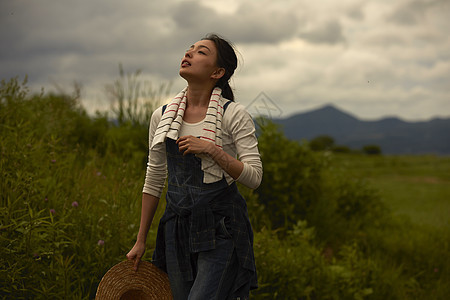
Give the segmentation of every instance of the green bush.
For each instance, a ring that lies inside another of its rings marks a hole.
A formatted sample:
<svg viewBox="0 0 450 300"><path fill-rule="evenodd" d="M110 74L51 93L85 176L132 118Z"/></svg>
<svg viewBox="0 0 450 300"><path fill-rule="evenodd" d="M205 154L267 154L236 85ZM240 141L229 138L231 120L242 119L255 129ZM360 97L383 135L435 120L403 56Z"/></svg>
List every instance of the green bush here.
<svg viewBox="0 0 450 300"><path fill-rule="evenodd" d="M113 126L102 117L90 119L74 99L64 95L29 96L25 86L14 79L1 82L0 132L2 137L0 141L1 234L0 245L2 256L0 263L1 294L14 299L24 299L49 297L54 299L73 298L92 298L100 279L110 266L124 258L135 237L138 224L141 192L145 167L142 157L135 159L124 159L110 144L108 134ZM91 137L82 135L89 132Z"/></svg>
<svg viewBox="0 0 450 300"><path fill-rule="evenodd" d="M381 148L377 145L366 145L362 148L362 152L369 155L380 155L382 152Z"/></svg>
<svg viewBox="0 0 450 300"><path fill-rule="evenodd" d="M339 260L322 251L320 247L315 244L314 228L307 227L306 221L299 221L284 239L280 239L275 231L262 230L256 234L255 241L256 260L260 283L259 289L251 293L255 299L366 299L377 293L376 288L391 289L391 283L384 281L380 283L385 271L376 261L365 258L356 243L343 246L338 254Z"/></svg>
<svg viewBox="0 0 450 300"><path fill-rule="evenodd" d="M292 224L296 224L297 220L305 217L314 201L319 198L321 191L321 171L323 167L324 160L322 154L312 152L307 146L288 139L279 131L275 124L266 121L259 137L259 148L264 170L263 180L257 191L259 204L263 205L268 214L271 223L266 225L275 228L289 228Z"/></svg>
<svg viewBox="0 0 450 300"><path fill-rule="evenodd" d="M334 139L330 136L326 135L321 135L312 139L309 143L309 147L314 151L321 151L332 150L335 144L335 143Z"/></svg>
<svg viewBox="0 0 450 300"><path fill-rule="evenodd" d="M367 229L379 227L386 219L389 214L387 209L374 189L370 188L366 182L356 179L348 179L339 173L328 176L323 188L323 193L305 219L316 228L318 237L330 247L337 247L345 242L363 238Z"/></svg>
<svg viewBox="0 0 450 300"><path fill-rule="evenodd" d="M259 144L264 170L263 181L258 189L257 206L265 208L258 215L258 220L270 220L266 225L273 228L281 228L288 229L300 219L307 220L311 226L315 227L321 240L334 244L338 241L345 241L352 238L367 227L378 224L382 215L386 213L386 209L382 203L376 191L369 187L361 180L349 179L338 170L328 172L329 162L332 158L328 152L319 153L314 152L305 145L287 139L277 128L274 124L266 121L259 137Z"/></svg>
<svg viewBox="0 0 450 300"><path fill-rule="evenodd" d="M331 150L336 153L351 153L352 151L348 146L340 145L335 145L337 146L333 146Z"/></svg>
<svg viewBox="0 0 450 300"><path fill-rule="evenodd" d="M307 299L313 295L318 282L320 282L325 262L318 247L313 244L313 229L307 228L305 222L299 222L289 234L286 238L280 239L276 231L271 231L264 228L255 234L255 239L254 246L257 265L259 288L251 293L255 299Z"/></svg>

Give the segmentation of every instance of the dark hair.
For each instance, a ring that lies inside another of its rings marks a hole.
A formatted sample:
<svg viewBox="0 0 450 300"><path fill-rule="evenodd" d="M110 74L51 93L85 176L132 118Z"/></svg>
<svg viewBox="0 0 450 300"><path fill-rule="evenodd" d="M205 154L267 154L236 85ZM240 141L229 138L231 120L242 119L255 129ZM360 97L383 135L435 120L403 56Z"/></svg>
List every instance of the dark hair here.
<svg viewBox="0 0 450 300"><path fill-rule="evenodd" d="M209 40L214 42L217 49L217 65L220 67L225 69L225 74L217 81L216 86L222 88L222 96L227 99L234 101L234 95L232 90L229 84L229 81L234 72L237 67L237 57L234 49L232 44L223 38L216 34L209 34L202 40Z"/></svg>

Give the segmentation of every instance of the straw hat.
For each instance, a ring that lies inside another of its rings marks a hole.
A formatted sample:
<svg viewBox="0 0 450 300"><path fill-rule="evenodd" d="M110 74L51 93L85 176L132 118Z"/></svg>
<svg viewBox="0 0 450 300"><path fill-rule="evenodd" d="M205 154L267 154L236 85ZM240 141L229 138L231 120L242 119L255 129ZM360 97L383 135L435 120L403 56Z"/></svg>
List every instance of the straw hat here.
<svg viewBox="0 0 450 300"><path fill-rule="evenodd" d="M96 295L96 300L127 300L131 299L136 300L142 300L159 299L157 300L173 299L167 274L148 261L141 261L137 273L133 268L133 261L123 261L114 266L104 275L98 287Z"/></svg>

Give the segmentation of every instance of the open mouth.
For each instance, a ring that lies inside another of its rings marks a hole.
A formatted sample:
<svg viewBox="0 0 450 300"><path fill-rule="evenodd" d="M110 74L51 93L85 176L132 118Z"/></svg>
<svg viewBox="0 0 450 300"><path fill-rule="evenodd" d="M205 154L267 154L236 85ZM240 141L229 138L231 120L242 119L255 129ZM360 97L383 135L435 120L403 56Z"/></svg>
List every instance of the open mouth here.
<svg viewBox="0 0 450 300"><path fill-rule="evenodd" d="M183 67L192 65L186 60L183 60L181 64L182 68Z"/></svg>

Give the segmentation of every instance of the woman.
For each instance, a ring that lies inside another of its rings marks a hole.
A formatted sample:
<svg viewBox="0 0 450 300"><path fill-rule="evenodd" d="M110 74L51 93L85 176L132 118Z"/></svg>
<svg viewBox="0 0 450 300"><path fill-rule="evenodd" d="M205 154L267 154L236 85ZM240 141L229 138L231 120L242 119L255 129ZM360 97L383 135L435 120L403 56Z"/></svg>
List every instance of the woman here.
<svg viewBox="0 0 450 300"><path fill-rule="evenodd" d="M216 35L210 35L190 46L181 62L179 73L189 84L167 105L159 108L152 114L149 137L149 160L143 192L140 228L136 243L127 255L128 260L134 260L136 270L145 250L146 238L168 173L168 187L166 195L167 206L159 225L153 263L168 273L174 299L247 299L250 290L257 287L256 273L253 251L253 234L248 217L246 203L236 187L236 181L252 188L258 187L262 177L262 166L257 146L254 123L243 106L233 102L234 98L229 82L237 66L237 58L233 48L227 41Z"/></svg>

